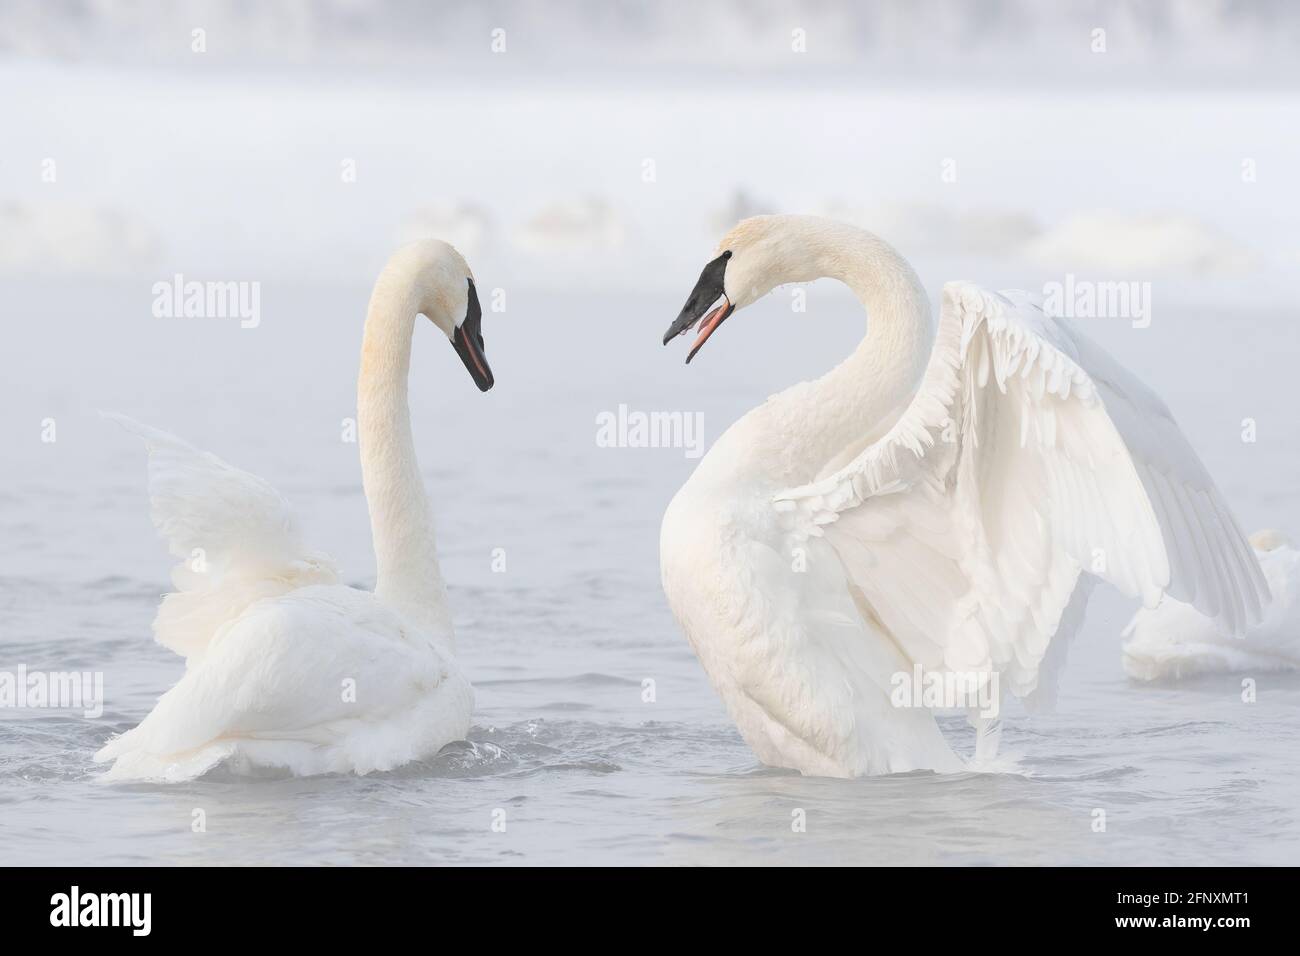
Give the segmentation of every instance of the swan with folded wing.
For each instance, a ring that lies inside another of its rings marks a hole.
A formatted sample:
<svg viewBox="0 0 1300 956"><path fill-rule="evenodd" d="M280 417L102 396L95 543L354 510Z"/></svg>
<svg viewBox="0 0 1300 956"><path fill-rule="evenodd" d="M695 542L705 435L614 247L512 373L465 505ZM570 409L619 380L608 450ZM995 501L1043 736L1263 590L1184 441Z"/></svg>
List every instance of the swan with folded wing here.
<svg viewBox="0 0 1300 956"><path fill-rule="evenodd" d="M450 340L480 391L493 387L481 332L481 311L469 267L451 245L424 239L395 252L374 286L365 323L358 388L359 451L377 564L374 592L343 586L329 557L305 548L285 501L269 484L169 435L120 416L111 416L145 440L149 450L149 489L153 522L181 562L172 574L177 590L164 598L153 625L157 641L186 658L186 672L138 726L107 742L94 759L113 764L104 779L169 782L193 779L221 764L236 772L272 769L299 775L386 770L430 755L468 733L473 701L472 687L456 665L451 615L436 553L431 513L416 460L406 391L416 315L425 315Z"/></svg>
<svg viewBox="0 0 1300 956"><path fill-rule="evenodd" d="M1025 292L992 293L964 281L945 284L936 330L922 284L908 263L884 241L861 229L818 217L781 215L747 218L726 234L663 342L699 326L688 363L731 316L781 284L832 277L848 285L867 310L867 332L853 354L819 379L790 387L746 414L722 435L670 503L661 528L661 575L673 613L746 741L764 763L816 775L845 776L965 768L939 727L932 708L895 694L906 675L957 675L985 694L1045 697L1095 577L1152 606L1166 593L1193 606L1227 632L1241 633L1259 617L1269 592L1257 562L1206 470L1159 397L1071 326L1046 314ZM992 754L997 741L993 708L979 712L976 756ZM939 699L941 706L969 707L970 695Z"/></svg>
<svg viewBox="0 0 1300 956"><path fill-rule="evenodd" d="M1300 554L1287 536L1276 530L1260 530L1248 539L1258 558L1273 598L1261 621L1239 636L1228 635L1192 606L1166 595L1155 608L1140 608L1124 631L1122 663L1127 676L1140 681L1170 681L1217 673L1277 672L1300 669Z"/></svg>

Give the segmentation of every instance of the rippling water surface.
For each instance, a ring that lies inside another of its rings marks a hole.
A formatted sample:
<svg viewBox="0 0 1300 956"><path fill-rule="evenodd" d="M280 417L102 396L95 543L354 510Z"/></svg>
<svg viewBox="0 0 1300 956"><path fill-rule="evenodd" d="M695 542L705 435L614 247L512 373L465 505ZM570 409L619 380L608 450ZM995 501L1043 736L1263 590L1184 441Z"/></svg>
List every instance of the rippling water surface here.
<svg viewBox="0 0 1300 956"><path fill-rule="evenodd" d="M759 766L729 722L668 613L658 584L657 533L663 507L694 465L681 451L597 448L595 415L618 408L702 410L707 441L769 392L827 367L850 347L862 325L854 302L831 290L809 301L822 335L789 344L789 312L766 303L722 331L690 369L656 342L679 298L626 297L617 303L514 293L508 314L484 317L498 388L480 397L433 328L417 328L412 400L421 464L435 504L464 665L479 693L471 739L422 764L377 776L239 780L218 775L183 786L101 785L90 755L112 734L131 728L181 672L180 661L151 642L149 625L169 564L147 520L143 449L93 411L110 407L167 429L271 481L292 500L310 541L336 556L349 582L368 587L374 570L354 445L340 441L341 420L353 414L354 365L367 289L266 285L263 325L253 331L205 320L169 324L150 317L139 287L38 285L16 289L22 358L1 386L3 446L12 459L0 497L0 668L103 671L107 701L100 719L42 710L0 713L0 863L573 863L1295 863L1300 835L1300 679L1258 674L1258 701L1242 703L1240 674L1157 688L1128 684L1118 666L1119 633L1130 605L1101 593L1074 648L1056 714L1029 717L1014 708L1002 744L1014 771L941 777L924 773L854 781L811 779ZM1188 313L1137 335L1112 327L1096 334L1167 397L1246 524L1294 527L1296 423L1276 404L1295 345L1277 346L1278 316L1246 314L1224 338L1217 315ZM1239 421L1259 418L1261 441L1243 446ZM44 418L57 421L57 442L38 440ZM959 720L948 728L967 750L970 736ZM490 569L495 548L506 553L504 574ZM1106 811L1106 832L1094 832L1095 809ZM791 829L796 810L806 813L806 833ZM201 808L207 831L191 828Z"/></svg>

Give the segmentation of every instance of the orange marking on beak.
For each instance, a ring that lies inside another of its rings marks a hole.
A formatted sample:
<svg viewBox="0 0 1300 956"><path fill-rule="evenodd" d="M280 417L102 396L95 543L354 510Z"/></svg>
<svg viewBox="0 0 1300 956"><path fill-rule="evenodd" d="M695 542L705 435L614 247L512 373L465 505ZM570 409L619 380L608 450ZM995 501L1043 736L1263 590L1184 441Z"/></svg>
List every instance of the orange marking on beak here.
<svg viewBox="0 0 1300 956"><path fill-rule="evenodd" d="M721 323L722 319L728 312L731 303L724 298L724 302L709 313L702 324L699 334L690 351L692 355L698 350Z"/></svg>
<svg viewBox="0 0 1300 956"><path fill-rule="evenodd" d="M462 335L465 341L467 349L473 361L481 376L487 378L487 372L482 358L470 335L462 331Z"/></svg>

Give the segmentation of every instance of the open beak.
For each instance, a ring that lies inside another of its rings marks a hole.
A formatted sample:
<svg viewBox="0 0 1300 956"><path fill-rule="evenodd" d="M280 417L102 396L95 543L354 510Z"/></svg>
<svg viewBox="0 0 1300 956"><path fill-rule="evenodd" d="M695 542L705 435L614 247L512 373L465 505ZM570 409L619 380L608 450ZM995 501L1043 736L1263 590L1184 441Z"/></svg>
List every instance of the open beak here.
<svg viewBox="0 0 1300 956"><path fill-rule="evenodd" d="M452 343L479 390L485 392L493 387L494 379L486 359L484 342L481 330L481 308L473 280L469 278L467 312L465 319L455 330Z"/></svg>
<svg viewBox="0 0 1300 956"><path fill-rule="evenodd" d="M703 319L700 331L686 358L687 365L712 334L735 309L725 293L724 282L726 264L732 254L728 250L706 265L679 315L666 332L663 339L665 345L674 338L690 330Z"/></svg>

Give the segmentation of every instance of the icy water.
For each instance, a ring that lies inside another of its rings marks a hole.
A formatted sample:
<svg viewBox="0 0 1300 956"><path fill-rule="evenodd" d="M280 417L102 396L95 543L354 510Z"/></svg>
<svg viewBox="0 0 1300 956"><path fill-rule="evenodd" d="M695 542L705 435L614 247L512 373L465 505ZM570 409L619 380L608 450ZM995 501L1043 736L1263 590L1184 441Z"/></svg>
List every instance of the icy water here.
<svg viewBox="0 0 1300 956"><path fill-rule="evenodd" d="M439 517L440 542L465 667L479 694L471 739L423 765L363 778L205 780L181 786L102 785L90 756L109 736L133 726L181 672L180 660L152 643L149 627L170 563L146 516L144 449L93 411L113 408L169 430L276 484L292 501L310 542L334 554L349 582L368 587L374 569L355 447L339 438L350 415L365 285L264 284L262 325L246 331L231 320L154 320L141 284L10 283L20 350L9 353L0 398L5 476L0 501L0 669L102 670L107 701L101 718L45 711L0 712L0 863L7 864L720 864L1295 863L1300 857L1300 678L1258 675L1258 701L1242 703L1240 674L1156 688L1127 683L1119 667L1119 635L1130 605L1101 592L1072 653L1057 714L1031 717L1012 709L1002 747L1018 759L1018 772L940 776L925 773L852 781L810 779L760 766L735 731L670 617L658 583L659 515L695 463L680 449L597 448L596 415L618 409L702 411L706 443L769 392L828 367L854 343L863 319L843 289L817 287L805 317L772 300L729 322L690 369L658 340L694 276L684 276L681 294L567 297L513 290L507 313L484 318L498 388L480 396L433 328L417 328L411 399L423 471ZM1169 400L1246 526L1296 527L1297 423L1283 392L1296 356L1294 316L1243 312L1227 334L1215 311L1169 310L1146 331L1111 323L1093 332ZM1259 441L1242 444L1241 419L1257 418ZM790 322L816 323L817 335L790 336ZM57 441L40 441L43 420L55 420ZM950 726L962 750L971 740L960 720ZM1106 811L1106 832L1094 832L1095 809ZM807 831L791 828L802 809Z"/></svg>

